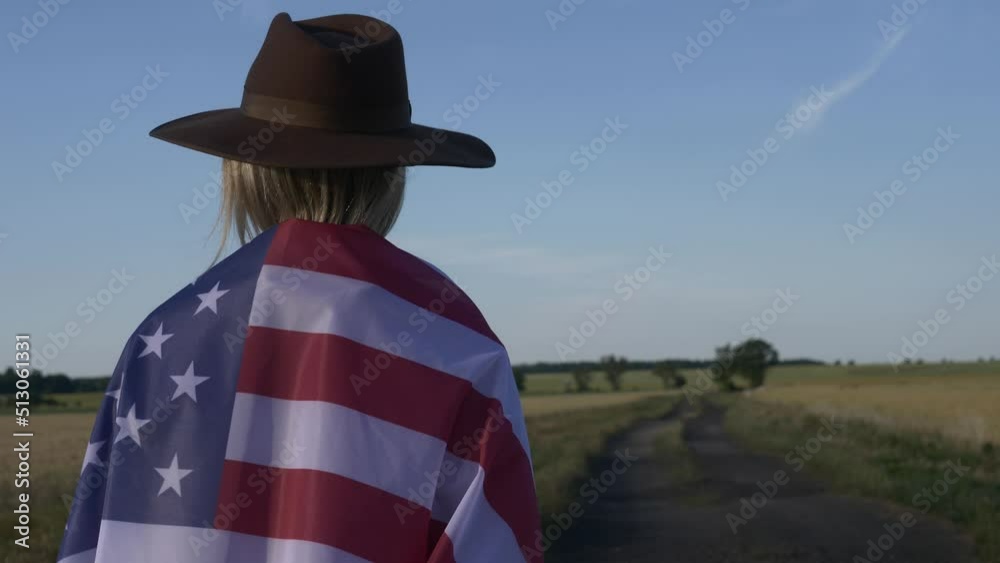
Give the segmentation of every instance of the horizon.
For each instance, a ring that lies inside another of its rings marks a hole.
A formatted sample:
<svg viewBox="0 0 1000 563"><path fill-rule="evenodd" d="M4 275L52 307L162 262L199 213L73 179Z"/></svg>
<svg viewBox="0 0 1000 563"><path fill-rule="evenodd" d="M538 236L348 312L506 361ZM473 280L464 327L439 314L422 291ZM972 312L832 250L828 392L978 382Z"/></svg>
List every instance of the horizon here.
<svg viewBox="0 0 1000 563"><path fill-rule="evenodd" d="M995 215L999 75L990 56L1000 45L990 26L1000 7L982 0L960 5L929 1L846 2L836 3L733 0L628 3L626 10L597 3L511 2L500 6L389 1L338 3L339 11L382 15L403 37L415 122L479 135L496 150L498 163L490 170L411 168L403 211L388 240L440 267L474 299L516 363L586 361L609 353L634 358L711 357L714 347L759 335L788 357L876 365L920 356L925 362L999 356L1000 267ZM266 0L158 5L59 3L58 12L28 34L37 1L0 6L8 41L2 55L22 87L6 91L11 134L0 141L10 159L0 184L9 213L0 219L0 257L7 262L7 294L0 323L8 334L30 333L39 349L50 342L58 350L41 371L82 377L111 372L127 339L148 313L209 267L218 242L209 237L217 209L219 159L156 141L146 133L160 123L194 112L238 105L243 79L273 15L286 8L296 20L324 15L332 8L313 0L289 6ZM605 29L630 30L608 39ZM77 327L60 347L69 322Z"/></svg>

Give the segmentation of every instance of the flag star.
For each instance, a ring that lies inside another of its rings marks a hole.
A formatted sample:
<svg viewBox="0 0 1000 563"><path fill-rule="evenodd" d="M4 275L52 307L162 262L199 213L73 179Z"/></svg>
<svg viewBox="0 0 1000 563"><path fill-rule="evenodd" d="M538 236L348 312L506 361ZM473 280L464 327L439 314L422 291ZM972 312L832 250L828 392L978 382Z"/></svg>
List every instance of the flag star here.
<svg viewBox="0 0 1000 563"><path fill-rule="evenodd" d="M173 333L163 334L163 323L160 324L155 333L151 335L138 335L145 342L145 348L139 356L140 358L149 354L154 353L160 358L162 359L162 346L164 342L172 337Z"/></svg>
<svg viewBox="0 0 1000 563"><path fill-rule="evenodd" d="M228 290L220 290L218 281L213 287L209 292L198 294L197 295L201 302L194 314L195 316L204 309L208 309L217 314L217 300L230 291Z"/></svg>
<svg viewBox="0 0 1000 563"><path fill-rule="evenodd" d="M86 451L85 456L81 470L81 475L89 464L93 464L99 467L104 467L104 464L100 457L98 452L107 441L101 441L88 444Z"/></svg>
<svg viewBox="0 0 1000 563"><path fill-rule="evenodd" d="M150 422L150 419L139 419L136 415L136 407L134 403L125 417L116 417L116 423L119 427L119 431L114 441L116 443L126 438L131 438L137 445L141 446L141 437L139 432L141 428Z"/></svg>
<svg viewBox="0 0 1000 563"><path fill-rule="evenodd" d="M185 394L192 398L197 403L196 387L210 378L206 376L198 376L194 374L193 362L191 362L183 375L171 375L170 377L178 385L171 399L176 399L182 395Z"/></svg>
<svg viewBox="0 0 1000 563"><path fill-rule="evenodd" d="M166 468L153 468L163 477L163 482L159 491L158 496L170 489L174 490L179 496L182 496L181 489L181 480L192 473L192 469L179 469L178 455L175 452L171 465Z"/></svg>
<svg viewBox="0 0 1000 563"><path fill-rule="evenodd" d="M107 392L106 391L106 396L107 396L111 397L117 401L120 397L121 387L118 388Z"/></svg>

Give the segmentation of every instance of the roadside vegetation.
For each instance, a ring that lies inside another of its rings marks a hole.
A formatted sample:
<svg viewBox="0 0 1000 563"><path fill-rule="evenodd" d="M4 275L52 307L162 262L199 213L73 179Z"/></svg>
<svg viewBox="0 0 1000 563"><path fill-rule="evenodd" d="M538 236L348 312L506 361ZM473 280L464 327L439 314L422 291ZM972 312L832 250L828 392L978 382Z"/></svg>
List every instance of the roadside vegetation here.
<svg viewBox="0 0 1000 563"><path fill-rule="evenodd" d="M579 490L582 482L590 476L588 472L592 461L602 452L610 438L641 421L658 418L668 414L683 398L682 394L660 394L619 405L579 409L558 413L529 416L526 421L532 448L536 485L543 522L552 514L564 511L571 502L579 501Z"/></svg>
<svg viewBox="0 0 1000 563"><path fill-rule="evenodd" d="M949 520L971 536L976 544L979 556L985 562L1000 562L1000 457L991 442L978 445L954 440L939 432L915 432L859 418L842 418L847 429L806 462L803 469L838 492L888 501L908 507L918 520L925 514ZM725 429L738 441L751 450L783 456L797 448L802 448L831 413L819 414L798 405L718 394L711 399L729 405Z"/></svg>

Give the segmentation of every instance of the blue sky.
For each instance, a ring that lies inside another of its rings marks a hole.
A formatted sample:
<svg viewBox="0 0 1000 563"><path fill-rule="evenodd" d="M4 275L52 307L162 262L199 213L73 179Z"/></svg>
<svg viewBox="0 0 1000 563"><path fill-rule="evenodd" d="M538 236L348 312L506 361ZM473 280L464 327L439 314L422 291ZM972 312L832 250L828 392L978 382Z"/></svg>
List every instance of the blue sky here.
<svg viewBox="0 0 1000 563"><path fill-rule="evenodd" d="M495 148L499 165L487 171L420 167L410 175L405 209L390 239L444 268L478 303L516 361L590 359L609 352L640 358L708 357L716 345L757 333L775 343L782 355L884 362L918 332L915 355L929 359L999 355L1000 278L982 262L1000 252L996 213L1000 198L996 176L1000 39L991 27L1000 15L996 2L692 0L571 3L551 0L492 2L402 0L389 22L403 33L415 121L479 134ZM157 124L192 112L238 105L245 74L274 13L285 9L297 20L331 13L384 11L392 2L243 1L220 14L210 1L92 3L69 0L32 35L21 19L42 10L37 1L16 0L0 6L7 45L0 50L9 81L1 94L6 108L0 172L3 291L0 334L31 333L38 347L54 337L65 345L45 368L80 376L109 373L125 340L147 313L211 264L217 241L209 237L217 201L186 221L181 211L219 168L218 159L150 139L146 133ZM69 172L52 169L103 120L110 133ZM461 120L447 111L474 93L481 79L494 81L495 89ZM99 313L86 299L99 297L121 270L133 278ZM900 193L870 224L858 214L895 186ZM614 312L594 332L584 325L610 300ZM528 213L526 199L547 204L528 224L511 216ZM114 100L144 83L143 99L128 106ZM539 194L560 176L569 181L554 200ZM68 342L57 335L69 321L82 327ZM733 167L753 171L735 190ZM941 310L949 320L936 329L926 322ZM844 224L867 226L851 243ZM661 264L650 248L671 254ZM571 343L574 328L590 335Z"/></svg>

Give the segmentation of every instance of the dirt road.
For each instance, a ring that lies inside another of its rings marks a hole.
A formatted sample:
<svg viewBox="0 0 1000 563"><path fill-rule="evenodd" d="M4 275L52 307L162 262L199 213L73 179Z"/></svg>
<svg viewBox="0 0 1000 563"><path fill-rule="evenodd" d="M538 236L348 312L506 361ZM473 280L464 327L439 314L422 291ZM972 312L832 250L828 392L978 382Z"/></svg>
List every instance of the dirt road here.
<svg viewBox="0 0 1000 563"><path fill-rule="evenodd" d="M714 563L718 562L823 563L903 562L908 563L962 563L974 561L972 545L952 527L914 510L827 493L823 485L793 471L784 459L750 453L733 444L722 428L724 412L714 407L708 407L685 423L683 436L698 469L698 479L679 482L671 477L662 457L655 455L655 442L672 418L642 424L611 442L607 456L593 465L594 476L613 466L616 454L626 451L636 460L591 504L589 499L579 499L584 511L549 549L546 560L552 563L627 563ZM787 471L787 483L770 489L775 494L752 515L742 501L761 491L757 482L773 481L778 470ZM910 528L900 523L903 512L912 511L916 521ZM670 416L681 417L686 406Z"/></svg>

